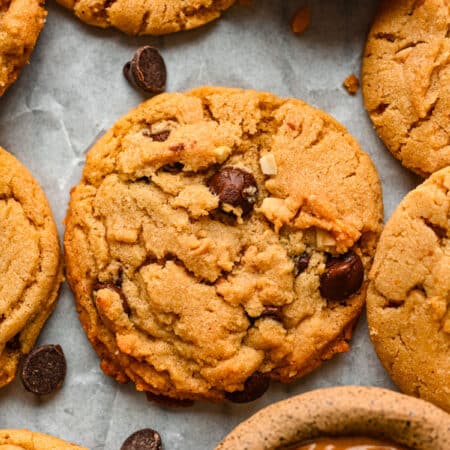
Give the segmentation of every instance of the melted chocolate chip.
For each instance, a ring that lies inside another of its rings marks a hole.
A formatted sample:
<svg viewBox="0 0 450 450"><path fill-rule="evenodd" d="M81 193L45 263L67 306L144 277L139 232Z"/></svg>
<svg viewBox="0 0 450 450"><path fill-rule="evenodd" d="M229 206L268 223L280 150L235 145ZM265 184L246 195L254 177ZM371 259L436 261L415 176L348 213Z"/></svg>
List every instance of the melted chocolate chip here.
<svg viewBox="0 0 450 450"><path fill-rule="evenodd" d="M131 314L131 310L128 302L125 295L121 289L117 285L109 283L99 283L101 282L94 284L93 291L97 291L103 289L108 289L113 291L117 293L120 297L122 302L122 306L126 314L129 315Z"/></svg>
<svg viewBox="0 0 450 450"><path fill-rule="evenodd" d="M234 403L244 403L251 402L257 399L263 395L268 389L270 384L270 380L268 376L261 373L257 372L245 381L244 386L244 390L242 391L227 392L225 395L228 400Z"/></svg>
<svg viewBox="0 0 450 450"><path fill-rule="evenodd" d="M158 432L152 429L146 428L135 432L129 436L121 446L121 450L162 450L162 445L161 438Z"/></svg>
<svg viewBox="0 0 450 450"><path fill-rule="evenodd" d="M146 396L148 401L152 401L164 406L176 408L182 407L181 408L194 406L195 400L185 399L176 399L162 395L158 395L150 392L146 392Z"/></svg>
<svg viewBox="0 0 450 450"><path fill-rule="evenodd" d="M159 93L164 91L167 77L165 63L159 52L156 48L149 46L145 46L137 49L131 61L126 63L123 69L124 75L129 82L135 86L147 92L154 93Z"/></svg>
<svg viewBox="0 0 450 450"><path fill-rule="evenodd" d="M252 174L240 168L230 166L222 168L214 175L210 178L208 185L210 190L213 194L218 196L221 204L228 204L237 207L241 207L244 214L249 213L256 201L258 191L256 181Z"/></svg>
<svg viewBox="0 0 450 450"><path fill-rule="evenodd" d="M58 345L45 345L35 348L28 354L24 360L21 373L22 383L27 390L37 395L48 395L59 389L63 384L67 370L65 357L62 348Z"/></svg>
<svg viewBox="0 0 450 450"><path fill-rule="evenodd" d="M269 317L279 321L282 321L283 316L281 308L280 308L273 306L266 306L261 315L261 317Z"/></svg>
<svg viewBox="0 0 450 450"><path fill-rule="evenodd" d="M308 267L310 259L310 255L306 254L308 253L304 253L302 254L294 257L294 276L296 277L305 271Z"/></svg>
<svg viewBox="0 0 450 450"><path fill-rule="evenodd" d="M143 133L144 136L149 137L154 141L161 142L163 142L167 140L170 134L170 130L166 130L156 133L152 133L152 132L148 130L144 130Z"/></svg>
<svg viewBox="0 0 450 450"><path fill-rule="evenodd" d="M364 278L364 266L359 256L351 250L347 253L336 257L330 257L327 262L325 271L320 278L320 291L322 296L328 300L335 300L339 301L347 298L356 293L362 286Z"/></svg>

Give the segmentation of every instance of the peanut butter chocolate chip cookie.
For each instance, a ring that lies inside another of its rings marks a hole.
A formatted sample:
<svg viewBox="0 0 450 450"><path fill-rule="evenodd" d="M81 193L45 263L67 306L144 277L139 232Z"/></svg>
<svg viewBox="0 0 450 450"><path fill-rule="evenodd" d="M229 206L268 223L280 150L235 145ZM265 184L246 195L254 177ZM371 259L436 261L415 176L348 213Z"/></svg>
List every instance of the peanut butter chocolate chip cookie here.
<svg viewBox="0 0 450 450"><path fill-rule="evenodd" d="M363 63L363 89L366 107L379 135L393 155L401 161L404 166L425 177L437 170L450 165L450 117L448 113L450 106L450 6L449 0L404 0L398 1L382 0L379 11L369 35Z"/></svg>
<svg viewBox="0 0 450 450"><path fill-rule="evenodd" d="M43 7L43 0L0 0L0 96L4 94L5 90L16 80L22 67L28 62L31 53L35 45L41 30L44 24L47 13Z"/></svg>
<svg viewBox="0 0 450 450"><path fill-rule="evenodd" d="M450 167L434 173L430 178L404 198L388 222L380 240L370 278L367 307L370 335L382 363L403 392L430 400L450 413L450 230Z"/></svg>
<svg viewBox="0 0 450 450"><path fill-rule="evenodd" d="M185 1L173 0L57 0L60 4L73 11L85 23L103 28L114 27L126 33L134 35L161 35L198 27L218 18L222 12L231 6L236 0L191 0Z"/></svg>
<svg viewBox="0 0 450 450"><path fill-rule="evenodd" d="M69 443L57 438L48 435L27 430L15 430L5 429L0 431L0 450L88 450L87 448L72 444Z"/></svg>
<svg viewBox="0 0 450 450"><path fill-rule="evenodd" d="M48 202L40 186L24 166L6 151L0 148L0 247L2 251L0 257L0 387L10 383L16 374L21 356L30 352L44 324L54 307L62 277L62 266L57 231Z"/></svg>
<svg viewBox="0 0 450 450"><path fill-rule="evenodd" d="M306 374L337 353L347 351L353 327L364 304L366 288L365 274L369 268L382 224L382 203L379 179L371 161L345 129L328 115L296 99L280 99L270 94L233 89L205 87L186 94L164 94L147 101L124 117L94 145L88 154L82 179L72 192L66 223L65 243L68 279L75 295L80 318L88 336L100 356L104 372L122 382L132 380L139 390L150 392L149 398L197 399L251 401L264 393L271 379L290 382Z"/></svg>

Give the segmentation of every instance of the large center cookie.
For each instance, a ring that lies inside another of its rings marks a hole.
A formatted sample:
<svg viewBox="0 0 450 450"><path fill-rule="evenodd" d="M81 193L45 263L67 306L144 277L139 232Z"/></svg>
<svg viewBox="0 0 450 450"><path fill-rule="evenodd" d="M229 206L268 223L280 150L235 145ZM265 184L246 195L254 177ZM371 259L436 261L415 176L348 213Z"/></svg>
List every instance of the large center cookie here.
<svg viewBox="0 0 450 450"><path fill-rule="evenodd" d="M86 448L75 445L49 435L44 434L22 429L0 429L0 450L87 450Z"/></svg>
<svg viewBox="0 0 450 450"><path fill-rule="evenodd" d="M380 240L372 271L367 303L367 311L371 337L382 362L400 388L405 392L431 401L450 412L450 187L450 167L437 172L403 199L387 224Z"/></svg>
<svg viewBox="0 0 450 450"><path fill-rule="evenodd" d="M439 169L450 165L450 84L450 2L446 0L403 0L399 1L383 0L369 35L363 63L363 89L367 109L379 135L392 153L408 168L421 175L426 176Z"/></svg>
<svg viewBox="0 0 450 450"><path fill-rule="evenodd" d="M198 27L218 18L222 12L233 4L236 0L114 0L110 1L100 0L56 0L62 5L71 10L83 21L89 24L105 28L112 26L132 35L160 35Z"/></svg>
<svg viewBox="0 0 450 450"><path fill-rule="evenodd" d="M133 380L139 390L181 399L223 399L230 392L258 388L269 378L289 382L305 374L336 353L346 351L353 327L365 300L364 272L369 268L383 220L380 182L370 159L341 125L324 113L296 99L280 99L270 94L223 88L201 88L187 94L166 94L150 99L121 119L89 152L81 183L73 189L66 224L65 242L68 279L75 294L81 322L102 360L103 371L121 381Z"/></svg>
<svg viewBox="0 0 450 450"><path fill-rule="evenodd" d="M0 148L0 246L2 250L0 256L0 387L12 381L16 373L20 358L31 350L44 324L54 307L62 277L62 268L57 231L48 202L40 186L24 166L10 154Z"/></svg>
<svg viewBox="0 0 450 450"><path fill-rule="evenodd" d="M46 12L42 6L43 0L0 0L0 97L4 93L8 86L16 80L22 67L27 63L38 38L40 32L45 22Z"/></svg>

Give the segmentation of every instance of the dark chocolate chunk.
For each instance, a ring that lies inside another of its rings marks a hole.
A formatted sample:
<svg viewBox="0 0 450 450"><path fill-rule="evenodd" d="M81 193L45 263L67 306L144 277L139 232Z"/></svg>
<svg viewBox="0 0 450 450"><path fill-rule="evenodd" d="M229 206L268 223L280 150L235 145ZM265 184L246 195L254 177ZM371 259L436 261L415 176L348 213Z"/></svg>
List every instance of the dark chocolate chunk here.
<svg viewBox="0 0 450 450"><path fill-rule="evenodd" d="M162 445L161 438L158 432L150 428L146 428L137 431L130 435L121 446L121 450L162 450Z"/></svg>
<svg viewBox="0 0 450 450"><path fill-rule="evenodd" d="M294 276L296 277L305 271L308 267L310 259L310 255L306 254L308 253L304 253L302 254L294 257Z"/></svg>
<svg viewBox="0 0 450 450"><path fill-rule="evenodd" d="M234 403L244 403L251 402L257 399L263 395L268 389L270 384L270 380L268 376L261 373L257 372L246 380L244 384L244 390L242 391L227 392L225 395L228 400Z"/></svg>
<svg viewBox="0 0 450 450"><path fill-rule="evenodd" d="M167 396L155 394L150 392L146 392L146 396L148 401L155 402L163 406L174 408L179 408L190 407L194 405L195 401L188 399L175 399Z"/></svg>
<svg viewBox="0 0 450 450"><path fill-rule="evenodd" d="M339 301L347 298L356 293L362 286L364 279L364 266L359 256L351 250L347 253L336 257L330 257L327 262L325 271L320 278L320 291L322 296L328 300L335 300Z"/></svg>
<svg viewBox="0 0 450 450"><path fill-rule="evenodd" d="M257 185L254 176L250 173L240 168L228 166L221 169L210 178L208 185L210 190L213 194L218 196L221 204L225 203L237 207L241 207L244 214L249 213L257 199Z"/></svg>
<svg viewBox="0 0 450 450"><path fill-rule="evenodd" d="M160 93L164 91L166 82L166 69L164 61L157 49L151 46L145 46L138 49L135 53L131 61L126 63L123 69L124 75L130 83L147 92L154 93Z"/></svg>
<svg viewBox="0 0 450 450"><path fill-rule="evenodd" d="M170 134L170 130L166 130L155 133L152 133L152 132L148 130L144 130L143 132L144 136L149 137L154 141L161 142L163 142L167 140Z"/></svg>
<svg viewBox="0 0 450 450"><path fill-rule="evenodd" d="M21 373L22 383L27 390L37 395L47 395L52 393L59 389L63 384L66 374L66 360L62 348L58 345L42 345L33 349L26 357L23 362Z"/></svg>
<svg viewBox="0 0 450 450"><path fill-rule="evenodd" d="M108 289L113 291L119 294L120 297L122 302L122 306L126 314L129 315L131 314L131 310L128 302L124 293L123 292L117 285L109 283L101 283L99 282L94 285L93 290L97 291L101 289Z"/></svg>

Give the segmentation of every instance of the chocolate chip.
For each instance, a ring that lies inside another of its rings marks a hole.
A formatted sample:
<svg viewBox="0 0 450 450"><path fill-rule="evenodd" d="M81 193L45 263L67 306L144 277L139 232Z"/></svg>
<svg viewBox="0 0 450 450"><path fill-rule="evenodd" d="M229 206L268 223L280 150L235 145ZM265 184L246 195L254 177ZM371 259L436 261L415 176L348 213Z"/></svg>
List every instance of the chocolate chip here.
<svg viewBox="0 0 450 450"><path fill-rule="evenodd" d="M336 257L330 257L327 262L325 271L320 278L320 291L322 296L328 300L344 300L357 292L361 288L364 278L364 266L359 256L351 250L347 253Z"/></svg>
<svg viewBox="0 0 450 450"><path fill-rule="evenodd" d="M113 291L117 293L120 297L122 302L122 306L126 314L129 315L131 314L131 310L128 302L123 292L117 285L109 283L103 283L99 282L94 285L93 290L93 291L97 291L103 289L108 289Z"/></svg>
<svg viewBox="0 0 450 450"><path fill-rule="evenodd" d="M179 162L174 162L176 163L168 164L162 167L162 170L166 172L174 173L178 173L182 171L185 165Z"/></svg>
<svg viewBox="0 0 450 450"><path fill-rule="evenodd" d="M131 61L126 63L123 69L124 75L129 82L139 88L147 92L154 93L159 93L164 91L166 82L166 69L164 61L159 52L156 48L149 46L145 46L138 49L135 53Z"/></svg>
<svg viewBox="0 0 450 450"><path fill-rule="evenodd" d="M225 394L227 399L234 403L244 403L251 402L257 399L263 395L269 388L270 380L268 376L261 373L257 372L245 381L244 386L244 390L240 391L228 392Z"/></svg>
<svg viewBox="0 0 450 450"><path fill-rule="evenodd" d="M282 321L283 316L282 311L280 308L273 306L266 306L261 315L261 317L270 317L276 320L281 321Z"/></svg>
<svg viewBox="0 0 450 450"><path fill-rule="evenodd" d="M146 396L148 401L155 402L163 406L174 408L180 408L190 407L194 405L195 401L188 399L176 399L166 396L162 395L158 395L150 392L146 392Z"/></svg>
<svg viewBox="0 0 450 450"><path fill-rule="evenodd" d="M62 387L66 373L66 360L62 348L58 345L43 345L33 349L24 360L21 372L22 382L26 390L38 395L48 395Z"/></svg>
<svg viewBox="0 0 450 450"><path fill-rule="evenodd" d="M303 253L303 254L295 256L294 259L294 276L296 277L305 271L308 267L310 259L310 255L306 254L308 253Z"/></svg>
<svg viewBox="0 0 450 450"><path fill-rule="evenodd" d="M146 428L135 432L129 436L121 446L121 450L162 450L162 445L161 438L158 432L152 429Z"/></svg>
<svg viewBox="0 0 450 450"><path fill-rule="evenodd" d="M170 130L166 130L156 133L152 133L152 132L148 130L144 130L143 133L144 136L149 137L154 141L161 142L163 142L167 140L170 134Z"/></svg>
<svg viewBox="0 0 450 450"><path fill-rule="evenodd" d="M250 173L240 168L228 166L221 169L214 175L210 178L208 185L211 192L219 197L221 204L225 203L237 207L241 207L244 214L249 213L257 199L257 185L254 176Z"/></svg>

